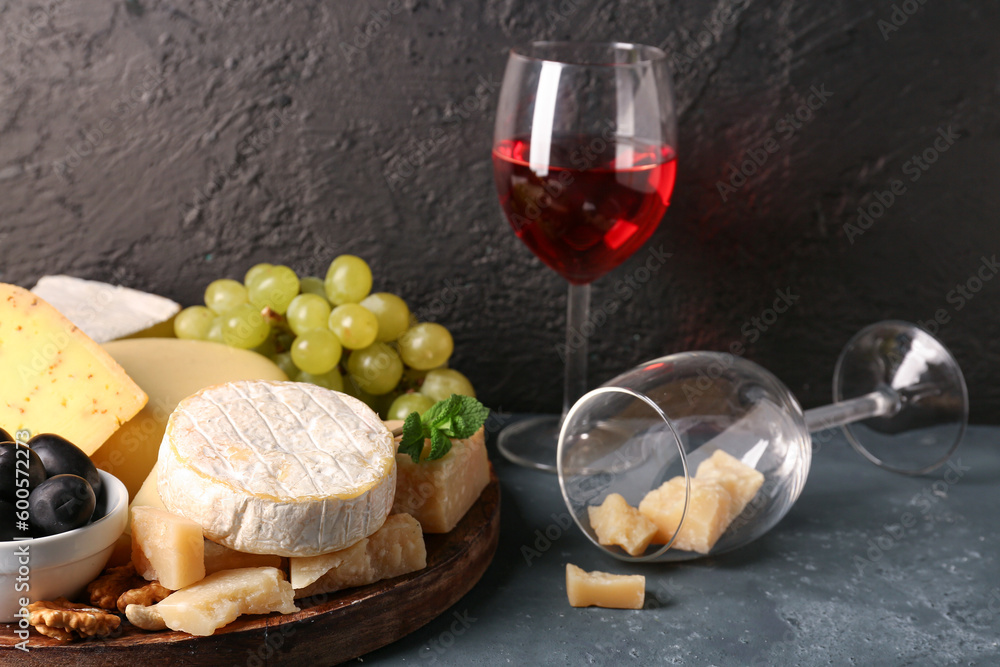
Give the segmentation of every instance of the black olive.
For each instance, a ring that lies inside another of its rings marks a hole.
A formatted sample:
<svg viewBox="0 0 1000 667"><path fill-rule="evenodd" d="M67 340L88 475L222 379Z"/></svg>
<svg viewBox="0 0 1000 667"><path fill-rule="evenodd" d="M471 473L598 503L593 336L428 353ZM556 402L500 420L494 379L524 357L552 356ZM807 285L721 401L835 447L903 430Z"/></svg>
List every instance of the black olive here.
<svg viewBox="0 0 1000 667"><path fill-rule="evenodd" d="M86 525L94 513L96 497L90 484L83 477L67 474L60 474L49 478L35 489L29 497L29 509L32 532L33 536L43 536L61 533Z"/></svg>
<svg viewBox="0 0 1000 667"><path fill-rule="evenodd" d="M0 427L0 443L5 442L13 442L16 440L4 429Z"/></svg>
<svg viewBox="0 0 1000 667"><path fill-rule="evenodd" d="M40 457L32 450L23 444L19 446L12 442L2 442L0 446L0 499L12 503L16 502L18 489L23 489L20 496L23 498L46 479L48 473Z"/></svg>
<svg viewBox="0 0 1000 667"><path fill-rule="evenodd" d="M76 475L82 477L88 481L96 495L100 496L102 483L96 467L85 452L72 443L58 435L50 434L38 434L31 438L27 444L40 458L49 477L64 474Z"/></svg>

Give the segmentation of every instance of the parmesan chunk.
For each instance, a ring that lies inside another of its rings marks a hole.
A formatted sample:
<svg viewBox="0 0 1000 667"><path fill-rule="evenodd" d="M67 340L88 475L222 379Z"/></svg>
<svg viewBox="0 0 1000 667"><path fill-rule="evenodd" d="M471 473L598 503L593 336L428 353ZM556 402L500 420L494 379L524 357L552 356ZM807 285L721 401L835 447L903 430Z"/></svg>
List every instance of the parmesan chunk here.
<svg viewBox="0 0 1000 667"><path fill-rule="evenodd" d="M147 580L158 580L161 585L172 590L179 590L205 577L204 542L201 525L187 519L153 507L141 506L132 508L132 560L138 573Z"/></svg>
<svg viewBox="0 0 1000 667"><path fill-rule="evenodd" d="M645 579L643 575L616 575L599 571L587 572L572 564L566 564L566 583L569 602L572 607L583 607L592 606L623 609L641 609L644 603Z"/></svg>
<svg viewBox="0 0 1000 667"><path fill-rule="evenodd" d="M200 636L212 635L217 629L230 623L242 614L264 614L277 611L286 614L298 611L293 600L293 590L280 570L270 567L260 567L221 571L210 575L198 582L172 594L154 606L168 628Z"/></svg>
<svg viewBox="0 0 1000 667"><path fill-rule="evenodd" d="M235 551L227 547L205 539L204 544L204 563L206 575L225 570L255 567L272 567L282 569L282 557L274 555L253 554Z"/></svg>
<svg viewBox="0 0 1000 667"><path fill-rule="evenodd" d="M658 530L657 525L628 504L624 497L619 494L613 493L606 497L602 505L588 507L588 514L591 525L598 537L599 543L603 545L619 545L629 554L633 556L641 555L652 541Z"/></svg>
<svg viewBox="0 0 1000 667"><path fill-rule="evenodd" d="M452 530L478 498L489 481L490 471L485 442L484 429L480 429L476 434L465 440L452 440L452 449L441 459L416 463L406 454L396 454L397 482L392 513L406 513L415 517L420 523L425 533L446 533ZM397 421L386 423L390 429L403 423ZM426 440L424 456L429 452L430 440Z"/></svg>
<svg viewBox="0 0 1000 667"><path fill-rule="evenodd" d="M295 597L300 598L337 591L346 588L365 585L426 568L426 549L420 524L409 514L395 514L388 517L384 525L376 533L346 549L320 556L290 559L291 584L296 589Z"/></svg>
<svg viewBox="0 0 1000 667"><path fill-rule="evenodd" d="M731 498L725 488L716 482L697 478L690 478L690 501L685 515L685 477L675 477L647 494L639 505L639 511L657 525L659 530L652 541L666 544L677 531L677 537L673 544L673 548L707 554L728 526Z"/></svg>
<svg viewBox="0 0 1000 667"><path fill-rule="evenodd" d="M717 450L712 456L701 463L697 469L696 478L716 482L729 493L731 500L728 516L727 525L742 513L747 504L754 498L764 481L764 475L722 450Z"/></svg>

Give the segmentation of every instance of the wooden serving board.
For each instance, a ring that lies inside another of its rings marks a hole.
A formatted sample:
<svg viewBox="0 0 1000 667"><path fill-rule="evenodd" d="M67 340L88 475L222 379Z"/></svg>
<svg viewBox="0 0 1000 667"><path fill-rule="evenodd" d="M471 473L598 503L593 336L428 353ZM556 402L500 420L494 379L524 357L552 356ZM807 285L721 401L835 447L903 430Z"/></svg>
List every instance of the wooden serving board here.
<svg viewBox="0 0 1000 667"><path fill-rule="evenodd" d="M0 665L135 667L143 665L243 665L257 667L289 664L304 667L338 664L392 643L434 619L463 597L480 579L493 558L499 539L500 486L492 468L490 483L454 530L444 535L426 535L427 567L420 571L367 586L295 601L302 611L288 615L273 614L242 617L208 637L195 637L183 632L144 632L123 620L121 628L111 637L63 644L31 631L27 653L13 647L20 640L14 634L15 624L0 624Z"/></svg>

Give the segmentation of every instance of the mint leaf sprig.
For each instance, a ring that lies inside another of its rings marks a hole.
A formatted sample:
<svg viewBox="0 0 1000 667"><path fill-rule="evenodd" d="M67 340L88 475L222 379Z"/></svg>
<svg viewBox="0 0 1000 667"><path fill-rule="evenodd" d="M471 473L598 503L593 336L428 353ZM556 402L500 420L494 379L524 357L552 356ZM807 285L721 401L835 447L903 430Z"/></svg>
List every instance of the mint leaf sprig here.
<svg viewBox="0 0 1000 667"><path fill-rule="evenodd" d="M451 439L464 439L472 436L482 427L489 415L489 410L477 400L471 397L454 394L449 398L438 402L424 412L422 416L412 411L405 420L401 430L402 438L398 447L398 452L408 454L415 463L420 463L425 439L431 439L431 450L424 460L429 461L439 459L446 455L452 447ZM399 435L398 429L393 431L394 435Z"/></svg>

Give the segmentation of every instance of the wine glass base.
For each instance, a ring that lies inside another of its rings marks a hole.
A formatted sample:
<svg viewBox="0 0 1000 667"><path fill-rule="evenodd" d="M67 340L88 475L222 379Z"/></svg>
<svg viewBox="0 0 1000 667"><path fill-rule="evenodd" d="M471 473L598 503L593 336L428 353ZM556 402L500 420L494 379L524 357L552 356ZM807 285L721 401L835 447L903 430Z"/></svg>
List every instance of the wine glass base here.
<svg viewBox="0 0 1000 667"><path fill-rule="evenodd" d="M506 427L499 433L497 443L501 454L508 460L518 465L551 473L557 473L556 459L561 417L553 415L544 415L519 421Z"/></svg>
<svg viewBox="0 0 1000 667"><path fill-rule="evenodd" d="M858 452L880 467L898 473L917 475L932 471L947 461L963 437L968 417L968 399L965 381L959 365L945 346L918 326L903 321L884 321L866 327L849 341L838 360L833 379L834 401L839 402L876 391L886 391L898 399L898 409L887 415L848 424L842 427L850 443Z"/></svg>

